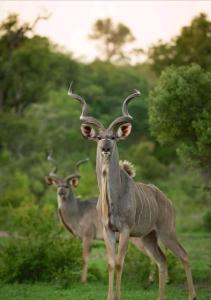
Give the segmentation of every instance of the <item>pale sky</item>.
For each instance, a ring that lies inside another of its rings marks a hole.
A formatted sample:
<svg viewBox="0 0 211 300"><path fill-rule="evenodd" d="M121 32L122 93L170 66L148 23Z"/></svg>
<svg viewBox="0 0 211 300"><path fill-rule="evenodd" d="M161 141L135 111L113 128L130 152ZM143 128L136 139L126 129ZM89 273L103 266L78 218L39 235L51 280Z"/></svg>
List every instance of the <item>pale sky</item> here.
<svg viewBox="0 0 211 300"><path fill-rule="evenodd" d="M202 12L206 13L211 20L211 1L116 1L4 1L0 0L0 21L6 17L8 13L15 12L19 14L22 20L27 21L33 21L37 15L44 12L51 13L50 19L46 21L41 21L36 28L36 32L41 35L48 36L54 42L64 47L73 53L76 58L81 57L87 60L91 60L95 58L97 54L97 50L95 42L91 41L87 37L95 20L103 18L110 17L116 22L122 22L130 28L137 41L130 46L146 49L149 46L155 43L160 39L167 41L179 33L181 27L189 24L192 18Z"/></svg>

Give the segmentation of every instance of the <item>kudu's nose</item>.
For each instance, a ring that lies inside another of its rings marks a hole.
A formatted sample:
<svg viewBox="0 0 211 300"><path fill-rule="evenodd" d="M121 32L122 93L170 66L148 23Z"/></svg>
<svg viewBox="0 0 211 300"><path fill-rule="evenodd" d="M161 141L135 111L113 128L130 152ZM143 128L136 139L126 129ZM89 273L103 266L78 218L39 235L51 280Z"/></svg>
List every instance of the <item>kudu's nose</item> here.
<svg viewBox="0 0 211 300"><path fill-rule="evenodd" d="M107 160L110 156L111 154L111 147L108 146L110 145L104 145L101 149L102 156Z"/></svg>
<svg viewBox="0 0 211 300"><path fill-rule="evenodd" d="M102 147L102 152L107 153L111 152L110 151L110 147L109 146L106 146Z"/></svg>
<svg viewBox="0 0 211 300"><path fill-rule="evenodd" d="M106 159L111 155L112 147L111 143L109 139L105 139L102 141L101 148L101 152L102 156L106 158Z"/></svg>
<svg viewBox="0 0 211 300"><path fill-rule="evenodd" d="M65 195L65 191L62 189L61 188L58 192L59 196L64 196Z"/></svg>

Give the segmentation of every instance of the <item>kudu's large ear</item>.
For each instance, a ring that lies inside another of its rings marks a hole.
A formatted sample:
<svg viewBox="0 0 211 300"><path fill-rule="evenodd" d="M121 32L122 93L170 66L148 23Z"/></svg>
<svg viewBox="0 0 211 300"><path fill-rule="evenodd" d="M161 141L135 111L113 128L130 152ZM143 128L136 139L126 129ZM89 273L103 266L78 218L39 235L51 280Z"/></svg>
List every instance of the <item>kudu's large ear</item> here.
<svg viewBox="0 0 211 300"><path fill-rule="evenodd" d="M72 185L71 186L76 188L79 184L80 180L80 176L78 175L74 175L76 176L69 176L66 180L68 185Z"/></svg>
<svg viewBox="0 0 211 300"><path fill-rule="evenodd" d="M81 131L83 136L91 140L95 140L96 138L96 130L89 124L81 124Z"/></svg>
<svg viewBox="0 0 211 300"><path fill-rule="evenodd" d="M129 136L131 132L132 128L132 127L131 123L126 123L119 125L119 127L117 128L116 135L117 139L119 139L123 140Z"/></svg>
<svg viewBox="0 0 211 300"><path fill-rule="evenodd" d="M75 177L71 179L70 184L74 187L76 188L79 184L80 180L78 177Z"/></svg>

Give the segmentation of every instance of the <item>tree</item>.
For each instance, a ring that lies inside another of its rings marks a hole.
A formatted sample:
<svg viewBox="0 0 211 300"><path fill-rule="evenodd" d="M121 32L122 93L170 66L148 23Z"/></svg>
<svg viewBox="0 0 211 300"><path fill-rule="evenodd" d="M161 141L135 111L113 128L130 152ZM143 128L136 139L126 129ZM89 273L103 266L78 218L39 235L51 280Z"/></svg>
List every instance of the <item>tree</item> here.
<svg viewBox="0 0 211 300"><path fill-rule="evenodd" d="M31 103L46 101L48 90L53 86L59 87L64 86L67 88L71 73L71 79L74 80L77 73L77 63L72 60L69 54L61 53L56 48L47 38L38 36L33 33L34 27L41 18L40 16L36 18L32 25L24 22L22 25L17 15L10 15L5 19L0 26L0 111L11 111L21 115Z"/></svg>
<svg viewBox="0 0 211 300"><path fill-rule="evenodd" d="M157 74L160 74L162 70L171 65L181 66L182 65L189 65L192 63L198 64L203 68L207 70L211 70L211 55L210 57L211 49L211 24L206 15L202 13L193 19L190 25L182 28L180 34L174 38L168 43L165 43L161 41L156 45L149 49L148 57L153 69L155 70Z"/></svg>
<svg viewBox="0 0 211 300"><path fill-rule="evenodd" d="M97 60L89 64L83 66L83 70L81 74L80 81L76 90L80 91L80 94L84 96L90 104L90 109L95 116L101 118L102 121L107 127L113 118L117 117L121 112L122 102L134 88L140 89L142 96L135 101L130 103L130 112L133 117L133 127L134 129L133 136L130 137L130 141L136 142L140 135L140 134L149 137L148 115L147 110L147 98L149 91L149 85L144 75L139 68L134 67L127 65L119 65ZM121 144L121 147L127 147L129 141Z"/></svg>
<svg viewBox="0 0 211 300"><path fill-rule="evenodd" d="M195 63L190 66L176 67L172 66L163 72L155 88L151 93L149 97L149 111L152 134L157 137L159 142L165 144L172 144L176 146L180 156L184 158L189 164L201 167L205 173L211 172L211 127L211 73L204 70Z"/></svg>
<svg viewBox="0 0 211 300"><path fill-rule="evenodd" d="M129 43L133 42L135 39L129 28L123 24L122 23L114 24L110 18L106 18L108 19L101 20L97 20L94 24L92 29L92 33L89 36L90 39L99 41L101 49L102 56L104 60L109 61L122 61L128 58L124 52L124 46Z"/></svg>

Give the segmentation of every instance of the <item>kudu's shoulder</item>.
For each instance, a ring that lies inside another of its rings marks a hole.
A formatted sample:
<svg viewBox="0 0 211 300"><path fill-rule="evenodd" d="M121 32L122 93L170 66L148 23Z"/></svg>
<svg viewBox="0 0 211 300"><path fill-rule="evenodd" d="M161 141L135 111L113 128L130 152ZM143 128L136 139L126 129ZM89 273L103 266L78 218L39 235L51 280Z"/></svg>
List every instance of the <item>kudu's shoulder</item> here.
<svg viewBox="0 0 211 300"><path fill-rule="evenodd" d="M97 202L97 198L91 198L85 199L77 198L78 205L81 209L82 208L86 209L96 207Z"/></svg>
<svg viewBox="0 0 211 300"><path fill-rule="evenodd" d="M153 194L158 203L159 202L165 202L171 204L171 202L168 198L158 187L151 183L147 184L140 182L135 182L136 186L145 193L148 194L150 193L151 195Z"/></svg>
<svg viewBox="0 0 211 300"><path fill-rule="evenodd" d="M154 195L156 198L156 194L157 194L159 190L155 185L151 184L147 184L140 182L135 182L135 185L139 191L143 193L150 194Z"/></svg>

